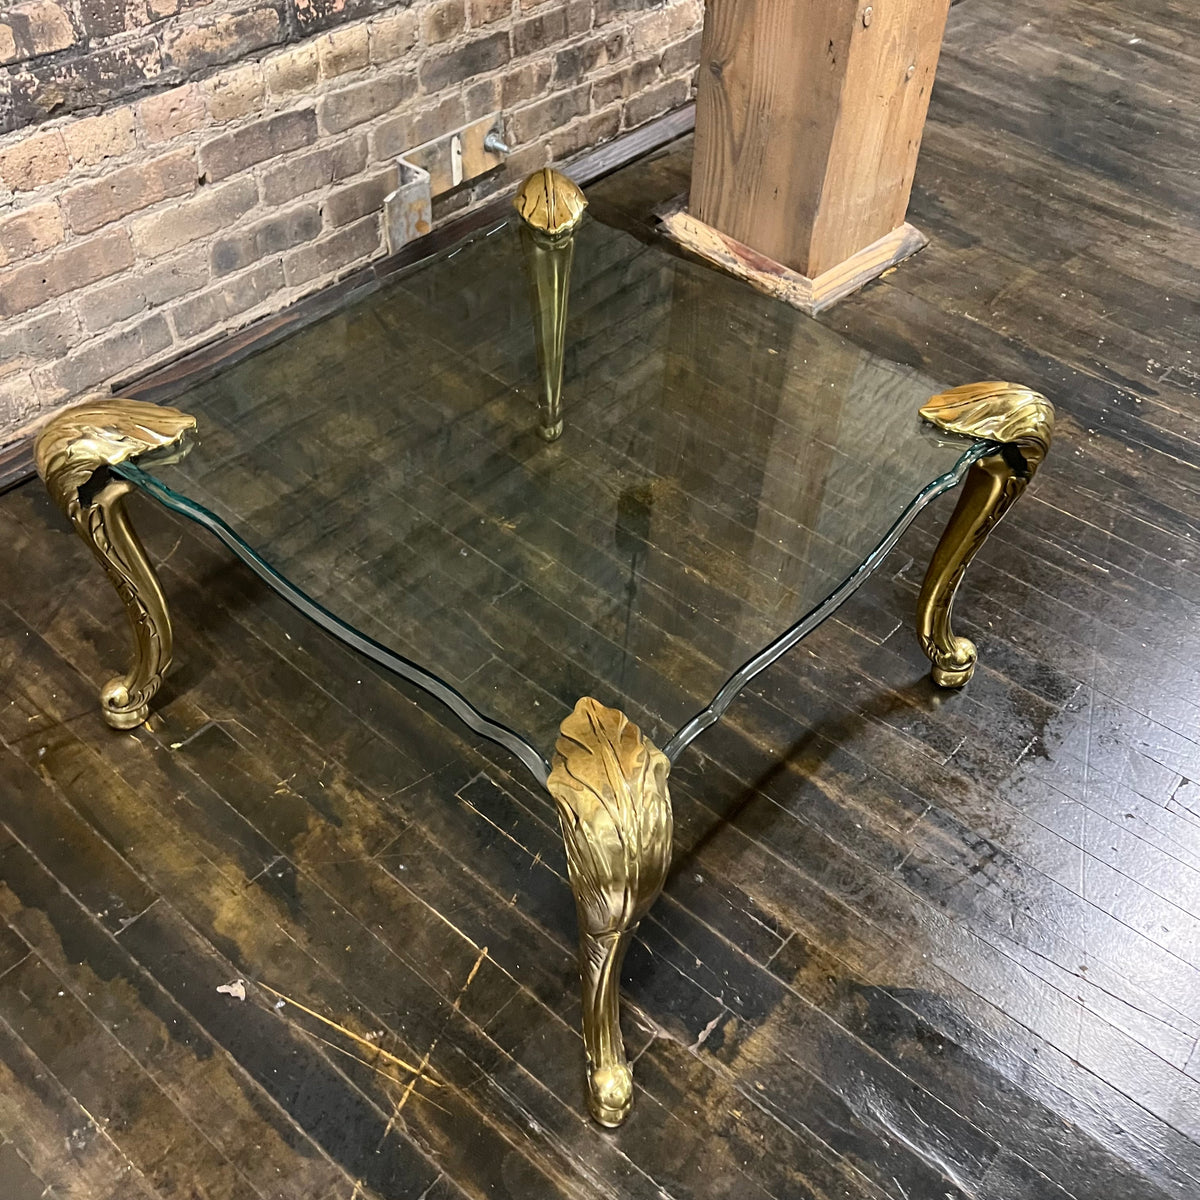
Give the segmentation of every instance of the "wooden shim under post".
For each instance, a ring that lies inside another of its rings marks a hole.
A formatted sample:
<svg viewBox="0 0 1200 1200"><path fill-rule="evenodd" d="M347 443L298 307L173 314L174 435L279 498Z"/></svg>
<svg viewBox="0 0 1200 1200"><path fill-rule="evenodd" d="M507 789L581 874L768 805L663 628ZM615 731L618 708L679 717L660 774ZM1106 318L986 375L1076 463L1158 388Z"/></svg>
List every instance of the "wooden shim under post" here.
<svg viewBox="0 0 1200 1200"><path fill-rule="evenodd" d="M686 210L686 197L679 197L656 212L664 233L683 248L706 261L747 282L757 290L787 303L809 315L814 315L862 287L892 266L915 253L927 244L928 239L911 224L905 223L819 276L811 278L785 267L699 220Z"/></svg>

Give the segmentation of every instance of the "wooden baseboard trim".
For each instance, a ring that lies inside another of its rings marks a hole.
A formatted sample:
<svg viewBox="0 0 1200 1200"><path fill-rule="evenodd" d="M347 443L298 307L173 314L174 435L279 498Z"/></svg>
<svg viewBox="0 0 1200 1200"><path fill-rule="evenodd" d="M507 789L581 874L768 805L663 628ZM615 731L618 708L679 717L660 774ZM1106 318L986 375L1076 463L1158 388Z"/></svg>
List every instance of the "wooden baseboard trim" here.
<svg viewBox="0 0 1200 1200"><path fill-rule="evenodd" d="M510 202L516 184L478 208L449 221L395 253L379 259L281 311L262 318L247 327L226 334L166 364L113 385L112 392L160 404L174 398L190 386L270 346L352 300L376 290L388 277L435 253L459 239L498 220ZM587 185L692 131L695 123L695 105L690 103L606 144L583 152L561 166L580 185ZM0 447L0 494L29 478L34 472L31 434Z"/></svg>
<svg viewBox="0 0 1200 1200"><path fill-rule="evenodd" d="M810 278L768 258L690 215L686 209L686 198L679 197L662 207L656 214L664 234L681 247L707 262L747 282L757 290L785 302L812 317L856 291L891 267L912 255L927 244L928 239L911 224L906 223L815 278Z"/></svg>

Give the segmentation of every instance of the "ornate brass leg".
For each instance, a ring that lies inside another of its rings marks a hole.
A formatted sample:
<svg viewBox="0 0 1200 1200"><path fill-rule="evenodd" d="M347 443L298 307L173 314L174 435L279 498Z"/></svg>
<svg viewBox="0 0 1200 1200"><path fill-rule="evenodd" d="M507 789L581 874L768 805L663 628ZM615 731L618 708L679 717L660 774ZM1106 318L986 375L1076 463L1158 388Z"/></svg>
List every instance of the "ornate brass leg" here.
<svg viewBox="0 0 1200 1200"><path fill-rule="evenodd" d="M590 1110L600 1124L614 1128L626 1118L632 1103L632 1072L626 1060L620 1026L619 987L621 966L630 936L663 887L669 865L673 822L667 786L668 761L623 714L584 697L562 724L548 785L558 808L567 851L568 871L578 910L581 937L580 960L583 989L583 1034L588 1063Z"/></svg>
<svg viewBox="0 0 1200 1200"><path fill-rule="evenodd" d="M104 719L114 728L129 729L144 721L171 657L172 633L161 586L125 511L124 498L134 485L109 473L108 468L147 453L180 446L197 425L194 418L175 409L122 398L104 398L71 407L52 419L38 435L34 450L37 469L51 495L104 568L126 607L134 637L134 663L126 674L110 680L100 691Z"/></svg>
<svg viewBox="0 0 1200 1200"><path fill-rule="evenodd" d="M984 382L959 387L934 397L920 411L923 417L944 430L998 443L998 449L972 466L961 488L960 498L932 558L918 599L918 631L922 647L932 663L932 679L942 687L961 687L971 678L977 661L976 647L969 639L953 634L951 619L954 597L967 567L991 531L1025 489L1048 452L1052 438L1055 410L1041 394L1008 382Z"/></svg>
<svg viewBox="0 0 1200 1200"><path fill-rule="evenodd" d="M513 202L523 222L522 237L530 281L535 335L540 377L540 435L550 442L560 437L563 427L561 400L570 274L574 251L574 237L587 202L580 189L567 177L547 167L527 178Z"/></svg>

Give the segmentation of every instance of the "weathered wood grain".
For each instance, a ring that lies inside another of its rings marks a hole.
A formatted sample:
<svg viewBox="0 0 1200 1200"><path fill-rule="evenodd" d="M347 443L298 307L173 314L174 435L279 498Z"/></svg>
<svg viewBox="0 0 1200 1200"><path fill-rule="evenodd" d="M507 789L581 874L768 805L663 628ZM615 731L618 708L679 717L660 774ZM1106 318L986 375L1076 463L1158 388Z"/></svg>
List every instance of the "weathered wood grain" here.
<svg viewBox="0 0 1200 1200"><path fill-rule="evenodd" d="M904 0L871 6L840 0L824 4L796 4L788 0L715 0L707 8L697 92L696 150L688 209L699 222L813 281L902 227L948 8L946 0Z"/></svg>

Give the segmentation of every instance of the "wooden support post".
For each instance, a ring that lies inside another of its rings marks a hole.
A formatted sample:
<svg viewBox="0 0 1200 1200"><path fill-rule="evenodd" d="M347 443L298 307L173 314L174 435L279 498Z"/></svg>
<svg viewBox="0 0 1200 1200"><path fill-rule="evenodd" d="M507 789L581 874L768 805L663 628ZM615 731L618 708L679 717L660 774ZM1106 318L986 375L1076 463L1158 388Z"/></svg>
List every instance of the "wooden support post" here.
<svg viewBox="0 0 1200 1200"><path fill-rule="evenodd" d="M923 245L925 239L904 220L950 0L709 0L704 30L697 103L695 155L689 209L663 217L670 233L709 257L740 260L737 273L813 312L849 292Z"/></svg>

